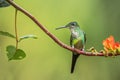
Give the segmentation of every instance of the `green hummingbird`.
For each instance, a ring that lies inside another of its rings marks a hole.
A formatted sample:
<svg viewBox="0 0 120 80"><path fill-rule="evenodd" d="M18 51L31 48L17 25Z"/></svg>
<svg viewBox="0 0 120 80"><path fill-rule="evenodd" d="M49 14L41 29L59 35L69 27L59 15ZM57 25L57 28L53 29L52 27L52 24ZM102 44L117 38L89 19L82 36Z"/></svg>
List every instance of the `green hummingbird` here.
<svg viewBox="0 0 120 80"><path fill-rule="evenodd" d="M56 29L56 30L64 28L66 28L70 29L71 35L70 39L70 43L71 47L76 48L80 50L84 50L84 48L86 41L86 37L85 32L83 32L80 28L80 27L77 22L73 21L75 22L71 22L64 26L57 28ZM77 60L80 54L73 52L71 53L73 53L72 56L72 60L71 69L71 73L75 72L74 71L74 68Z"/></svg>

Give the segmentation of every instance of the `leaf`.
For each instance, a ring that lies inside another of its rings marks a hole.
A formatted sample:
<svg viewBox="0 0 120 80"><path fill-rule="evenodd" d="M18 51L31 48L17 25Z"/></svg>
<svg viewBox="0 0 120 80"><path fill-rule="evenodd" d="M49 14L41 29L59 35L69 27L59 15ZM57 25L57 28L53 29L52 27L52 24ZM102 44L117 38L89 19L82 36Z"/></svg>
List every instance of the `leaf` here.
<svg viewBox="0 0 120 80"><path fill-rule="evenodd" d="M31 38L36 39L37 39L37 36L35 35L26 35L21 37L20 36L19 42L22 40Z"/></svg>
<svg viewBox="0 0 120 80"><path fill-rule="evenodd" d="M6 0L0 0L0 4L1 3Z"/></svg>
<svg viewBox="0 0 120 80"><path fill-rule="evenodd" d="M0 0L0 8L5 7L7 7L11 5L5 0Z"/></svg>
<svg viewBox="0 0 120 80"><path fill-rule="evenodd" d="M15 36L8 32L0 31L0 35L7 36L7 37L16 38Z"/></svg>
<svg viewBox="0 0 120 80"><path fill-rule="evenodd" d="M14 55L16 51L16 48L12 45L10 45L6 47L6 48L7 53L8 51L7 56L10 61L11 59Z"/></svg>
<svg viewBox="0 0 120 80"><path fill-rule="evenodd" d="M6 51L8 52L7 55L8 59L11 60L20 60L26 57L26 55L24 51L20 49L15 50L17 49L13 46L11 45L9 45L8 47L7 45Z"/></svg>
<svg viewBox="0 0 120 80"><path fill-rule="evenodd" d="M13 55L12 60L20 60L26 57L26 55L24 51L20 49L17 49L14 56Z"/></svg>

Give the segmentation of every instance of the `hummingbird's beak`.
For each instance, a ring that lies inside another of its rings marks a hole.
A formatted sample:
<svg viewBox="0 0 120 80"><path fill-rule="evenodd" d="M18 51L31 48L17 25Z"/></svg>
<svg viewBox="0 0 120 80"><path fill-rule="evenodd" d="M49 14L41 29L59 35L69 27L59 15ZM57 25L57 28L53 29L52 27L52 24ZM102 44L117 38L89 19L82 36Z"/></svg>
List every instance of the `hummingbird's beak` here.
<svg viewBox="0 0 120 80"><path fill-rule="evenodd" d="M56 28L56 30L64 28L66 28L66 26L63 26Z"/></svg>

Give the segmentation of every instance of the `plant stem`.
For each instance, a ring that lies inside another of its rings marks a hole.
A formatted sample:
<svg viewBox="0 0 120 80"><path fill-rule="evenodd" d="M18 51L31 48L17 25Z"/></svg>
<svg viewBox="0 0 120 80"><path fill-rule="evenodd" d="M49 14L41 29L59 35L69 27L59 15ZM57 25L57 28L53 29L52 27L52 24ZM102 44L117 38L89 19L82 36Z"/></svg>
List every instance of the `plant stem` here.
<svg viewBox="0 0 120 80"><path fill-rule="evenodd" d="M14 27L15 25L15 30L16 42L16 51L18 48L18 38L17 25L17 13L18 11L19 10L15 9L15 23Z"/></svg>

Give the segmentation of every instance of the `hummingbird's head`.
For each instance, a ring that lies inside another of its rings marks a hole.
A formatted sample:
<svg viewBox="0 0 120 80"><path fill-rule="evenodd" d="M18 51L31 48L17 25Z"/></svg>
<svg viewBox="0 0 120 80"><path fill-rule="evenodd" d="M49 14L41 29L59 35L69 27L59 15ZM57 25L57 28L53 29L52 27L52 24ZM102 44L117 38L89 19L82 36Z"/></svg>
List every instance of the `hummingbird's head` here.
<svg viewBox="0 0 120 80"><path fill-rule="evenodd" d="M74 21L75 22L71 22L64 26L57 28L56 29L56 30L64 28L68 28L71 29L79 27L78 23Z"/></svg>
<svg viewBox="0 0 120 80"><path fill-rule="evenodd" d="M65 27L70 29L73 28L79 27L78 23L76 22L72 22L68 23Z"/></svg>

